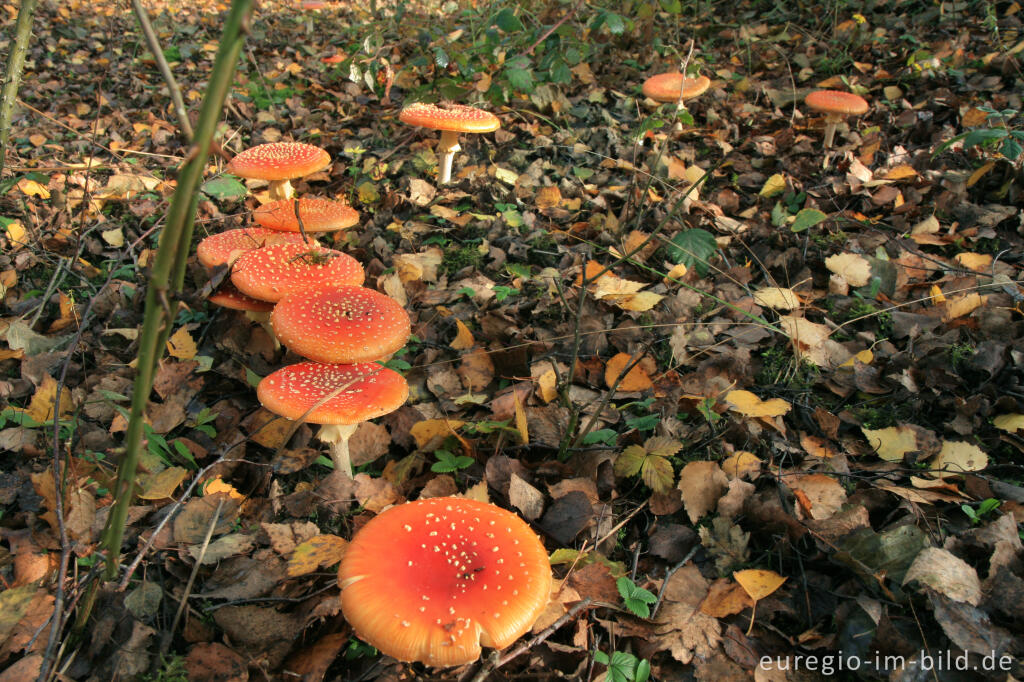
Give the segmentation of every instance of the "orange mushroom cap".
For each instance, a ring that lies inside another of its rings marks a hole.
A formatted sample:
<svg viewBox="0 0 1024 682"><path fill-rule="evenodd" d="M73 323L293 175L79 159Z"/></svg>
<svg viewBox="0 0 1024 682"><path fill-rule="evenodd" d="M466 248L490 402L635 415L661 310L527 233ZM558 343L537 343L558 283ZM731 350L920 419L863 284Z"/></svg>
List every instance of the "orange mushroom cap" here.
<svg viewBox="0 0 1024 682"><path fill-rule="evenodd" d="M255 146L245 150L234 157L227 166L228 172L241 177L274 181L291 179L306 176L326 168L331 162L329 154L324 150L313 145L291 142L277 142Z"/></svg>
<svg viewBox="0 0 1024 682"><path fill-rule="evenodd" d="M518 516L495 505L462 498L439 497L398 505L382 512L355 533L339 569L342 611L358 636L390 656L403 661L421 661L434 666L457 666L477 660L482 646L506 648L531 627L548 602L553 577L545 548L535 533Z"/></svg>
<svg viewBox="0 0 1024 682"><path fill-rule="evenodd" d="M270 245L246 252L236 260L231 275L231 282L243 293L262 300L277 302L289 293L302 292L312 286L327 284L361 285L366 274L358 261L343 252L315 245L290 242Z"/></svg>
<svg viewBox="0 0 1024 682"><path fill-rule="evenodd" d="M206 237L197 245L197 256L200 263L210 269L223 265L230 265L244 253L271 244L290 242L304 243L300 234L291 234L260 227L248 227L229 230Z"/></svg>
<svg viewBox="0 0 1024 682"><path fill-rule="evenodd" d="M405 344L411 332L411 323L408 314L397 301L379 292L359 286L330 285L286 295L279 301L271 315L271 323L279 340L298 354L315 361L325 363L353 363L374 361L391 355Z"/></svg>
<svg viewBox="0 0 1024 682"><path fill-rule="evenodd" d="M305 232L321 232L341 230L355 225L359 220L359 213L346 203L322 198L302 198L300 199L288 199L266 203L254 211L253 218L257 224L272 230L291 232L299 232L299 224L295 210L296 202Z"/></svg>
<svg viewBox="0 0 1024 682"><path fill-rule="evenodd" d="M230 309L242 311L261 313L268 313L272 310L274 305L272 302L260 300L249 296L241 292L229 282L225 282L212 294L207 299L210 303Z"/></svg>
<svg viewBox="0 0 1024 682"><path fill-rule="evenodd" d="M500 127L500 120L493 114L485 110L470 106L457 104L449 104L442 106L426 103L414 103L404 107L399 116L399 120L406 124L444 131L481 133L494 131Z"/></svg>
<svg viewBox="0 0 1024 682"><path fill-rule="evenodd" d="M806 104L811 108L824 113L830 114L853 115L861 115L867 112L869 108L868 102L863 98L855 94L843 91L827 90L818 90L808 94L805 99Z"/></svg>
<svg viewBox="0 0 1024 682"><path fill-rule="evenodd" d="M409 392L408 384L402 375L377 363L339 364L324 364L313 362L302 362L281 368L262 379L257 388L257 397L264 408L289 419L303 418L306 422L320 424L357 424L392 412L405 403ZM337 391L337 395L323 399Z"/></svg>
<svg viewBox="0 0 1024 682"><path fill-rule="evenodd" d="M710 86L711 80L703 75L696 78L684 77L682 73L674 72L657 74L649 78L643 83L642 90L644 95L659 102L675 102L681 99L685 100L696 97L704 93Z"/></svg>

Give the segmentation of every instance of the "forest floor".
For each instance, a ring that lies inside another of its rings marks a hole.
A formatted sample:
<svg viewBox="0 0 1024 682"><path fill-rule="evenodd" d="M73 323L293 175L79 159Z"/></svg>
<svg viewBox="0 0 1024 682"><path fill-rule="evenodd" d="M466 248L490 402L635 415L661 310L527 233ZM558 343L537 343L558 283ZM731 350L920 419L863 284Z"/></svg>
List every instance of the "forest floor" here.
<svg viewBox="0 0 1024 682"><path fill-rule="evenodd" d="M229 157L256 144L291 139L325 147L334 164L295 184L300 194L345 199L362 214L358 226L320 240L360 260L369 286L400 300L412 318L413 338L389 364L408 378L411 399L398 411L359 428L352 440L356 479L335 475L313 428L274 418L255 399L258 380L298 356L277 350L263 328L206 302L210 276L195 262L150 403L137 503L130 511L120 580L104 583L85 629L75 623L102 559L96 552L123 443L146 282L178 168L187 156L164 82L125 2L41 1L36 16L0 193L0 400L0 682L35 679L45 659L65 679L229 680L268 679L610 680L1021 679L1024 674L1024 339L1021 19L1018 4L994 1L854 3L505 2L383 3L331 3L315 13L292 3L259 2L202 189L194 238L250 224L252 210L268 198L266 184L224 174ZM353 532L389 505L440 495L468 495L516 511L542 536L556 578L551 602L513 659L444 670L397 662L359 641L340 613L337 565ZM225 3L145 2L189 109L197 112L219 39ZM451 185L437 184L437 134L398 122L404 103L439 99L478 104L501 118L498 132L463 136ZM824 119L803 102L818 87L854 91L869 100L869 112L842 121L832 150L823 150ZM710 89L680 110L641 95L646 77L683 66L712 80ZM0 3L3 39L10 48L18 5ZM59 499L53 477L55 452L63 464ZM50 643L54 613L67 624Z"/></svg>

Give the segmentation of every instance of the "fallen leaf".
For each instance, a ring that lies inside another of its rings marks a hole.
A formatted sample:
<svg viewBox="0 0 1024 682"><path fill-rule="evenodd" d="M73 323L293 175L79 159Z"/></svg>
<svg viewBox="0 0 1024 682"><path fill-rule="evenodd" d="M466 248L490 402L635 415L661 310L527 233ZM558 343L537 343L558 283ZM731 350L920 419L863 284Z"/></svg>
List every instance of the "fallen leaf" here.
<svg viewBox="0 0 1024 682"><path fill-rule="evenodd" d="M967 472L982 471L988 464L988 455L976 445L961 441L943 441L942 447L939 453L932 463L931 473L941 478L958 475Z"/></svg>
<svg viewBox="0 0 1024 682"><path fill-rule="evenodd" d="M455 319L457 330L455 339L451 342L450 347L456 350L465 350L471 348L476 344L472 333L466 325L461 320Z"/></svg>
<svg viewBox="0 0 1024 682"><path fill-rule="evenodd" d="M801 303L799 297L791 288L768 287L757 290L753 294L753 299L758 305L780 310L789 310L800 307Z"/></svg>
<svg viewBox="0 0 1024 682"><path fill-rule="evenodd" d="M159 472L143 477L140 485L141 489L137 496L142 499L157 500L171 498L175 490L188 476L188 470L181 467L169 467Z"/></svg>
<svg viewBox="0 0 1024 682"><path fill-rule="evenodd" d="M616 391L629 392L643 391L654 387L649 372L653 373L656 369L653 359L648 356L643 356L626 374L618 384ZM613 386L633 357L631 354L622 352L615 355L607 362L605 370L605 381L609 389Z"/></svg>
<svg viewBox="0 0 1024 682"><path fill-rule="evenodd" d="M185 360L190 360L196 356L198 352L197 346L188 331L186 327L181 327L171 335L167 342L167 353L173 357Z"/></svg>
<svg viewBox="0 0 1024 682"><path fill-rule="evenodd" d="M348 542L342 538L328 534L323 534L314 537L302 543L295 548L287 563L287 576L294 577L309 574L319 569L328 567L340 562L347 550Z"/></svg>
<svg viewBox="0 0 1024 682"><path fill-rule="evenodd" d="M975 569L964 561L947 550L935 547L927 547L917 554L900 584L906 585L915 580L955 601L968 603L977 607L982 598L981 584Z"/></svg>
<svg viewBox="0 0 1024 682"><path fill-rule="evenodd" d="M771 570L757 569L748 569L734 572L733 577L754 601L758 601L770 595L779 589L787 578Z"/></svg>
<svg viewBox="0 0 1024 682"><path fill-rule="evenodd" d="M706 514L715 509L718 500L728 487L728 479L717 463L708 461L688 462L680 472L678 487L682 494L685 509L691 522L696 523Z"/></svg>
<svg viewBox="0 0 1024 682"><path fill-rule="evenodd" d="M780 397L762 401L759 397L750 391L742 390L733 390L725 395L725 400L731 405L732 409L745 416L752 417L775 417L787 414L791 410L791 405Z"/></svg>
<svg viewBox="0 0 1024 682"><path fill-rule="evenodd" d="M848 284L854 287L862 287L867 285L871 278L871 265L867 259L857 254L849 253L840 253L827 258L825 262L827 270L842 276Z"/></svg>
<svg viewBox="0 0 1024 682"><path fill-rule="evenodd" d="M418 449L425 449L428 444L435 439L443 439L455 434L455 431L462 427L465 423L464 421L451 419L430 419L417 422L411 427L409 432L415 441Z"/></svg>

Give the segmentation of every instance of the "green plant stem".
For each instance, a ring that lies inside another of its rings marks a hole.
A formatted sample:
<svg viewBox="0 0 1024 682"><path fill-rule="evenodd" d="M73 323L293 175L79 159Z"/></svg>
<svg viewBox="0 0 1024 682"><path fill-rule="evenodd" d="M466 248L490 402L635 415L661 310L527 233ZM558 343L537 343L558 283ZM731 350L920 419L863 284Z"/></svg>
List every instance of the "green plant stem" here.
<svg viewBox="0 0 1024 682"><path fill-rule="evenodd" d="M233 0L231 5L200 112L193 145L179 172L176 190L172 198L147 288L144 321L139 343L137 372L133 390L131 409L125 440L125 453L119 465L113 505L101 539L101 548L106 554L106 580L115 579L119 568L121 547L128 509L133 499L135 477L142 447L143 417L152 387L156 366L162 355L175 318L177 307L176 295L182 291L186 263L190 248L199 187L225 99L232 84L236 65L247 31L254 0Z"/></svg>
<svg viewBox="0 0 1024 682"><path fill-rule="evenodd" d="M153 53L155 61L168 88L169 92L182 134L186 142L191 142L193 138L193 132L180 89L161 48L158 37L152 27L147 11L140 0L130 0L133 10L140 25L149 50Z"/></svg>
<svg viewBox="0 0 1024 682"><path fill-rule="evenodd" d="M17 18L14 40L11 45L5 73L2 94L0 98L0 174L4 168L12 124L13 113L25 60L28 41L31 34L32 20L38 0L21 0Z"/></svg>

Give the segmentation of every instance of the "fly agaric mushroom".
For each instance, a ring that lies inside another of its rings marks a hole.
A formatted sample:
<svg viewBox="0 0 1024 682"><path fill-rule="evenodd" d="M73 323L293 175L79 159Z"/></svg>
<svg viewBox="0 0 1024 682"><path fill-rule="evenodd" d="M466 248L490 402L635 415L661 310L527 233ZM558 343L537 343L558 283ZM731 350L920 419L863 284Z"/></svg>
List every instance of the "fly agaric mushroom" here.
<svg viewBox="0 0 1024 682"><path fill-rule="evenodd" d="M246 252L235 261L231 275L231 282L243 293L261 300L277 302L287 294L295 292L303 292L311 286L327 284L361 285L366 274L358 261L343 252L315 245L300 243L281 243Z"/></svg>
<svg viewBox="0 0 1024 682"><path fill-rule="evenodd" d="M317 438L330 444L336 471L352 478L348 441L360 423L389 413L399 408L407 400L409 389L405 378L396 372L375 363L341 364L324 364L313 362L304 362L280 368L262 379L257 388L257 397L265 408L288 419L305 421L324 425Z"/></svg>
<svg viewBox="0 0 1024 682"><path fill-rule="evenodd" d="M832 146L837 125L850 115L862 115L868 111L869 106L867 101L858 95L849 92L830 90L820 90L809 93L805 98L805 102L810 108L825 114L824 148L828 149Z"/></svg>
<svg viewBox="0 0 1024 682"><path fill-rule="evenodd" d="M253 218L257 224L269 229L288 232L300 232L299 218L303 227L306 232L324 232L341 230L355 225L359 220L359 213L346 203L322 198L303 198L299 199L274 201L265 204L254 211Z"/></svg>
<svg viewBox="0 0 1024 682"><path fill-rule="evenodd" d="M450 182L452 166L455 153L461 149L458 143L459 133L480 133L494 131L500 127L500 121L494 114L478 108L459 104L440 105L425 103L414 103L404 108L399 115L399 120L407 124L442 131L438 150L442 156L438 183L443 184Z"/></svg>
<svg viewBox="0 0 1024 682"><path fill-rule="evenodd" d="M290 242L303 244L302 236L260 227L250 227L224 231L204 238L197 246L197 256L200 263L209 270L222 266L232 265L243 253L272 244Z"/></svg>
<svg viewBox="0 0 1024 682"><path fill-rule="evenodd" d="M550 563L541 540L519 516L491 504L469 499L438 497L393 506L372 519L355 534L338 569L342 610L358 637L400 661L420 661L437 667L468 664L481 656L481 645L501 649L510 645L533 625L547 604L552 582Z"/></svg>
<svg viewBox="0 0 1024 682"><path fill-rule="evenodd" d="M288 142L277 142L252 147L236 155L227 165L227 172L246 178L269 180L269 196L275 200L291 198L294 194L289 180L312 174L329 166L331 161L329 154L325 150L310 144Z"/></svg>
<svg viewBox="0 0 1024 682"><path fill-rule="evenodd" d="M653 75L643 83L642 90L644 95L659 102L676 102L694 98L704 93L710 86L710 79L703 75L696 78L684 77L682 73L674 72Z"/></svg>
<svg viewBox="0 0 1024 682"><path fill-rule="evenodd" d="M388 358L405 344L411 332L410 317L397 301L374 290L358 286L330 285L290 294L281 298L271 314L271 323L281 342L300 355L320 363L348 363L369 362Z"/></svg>

